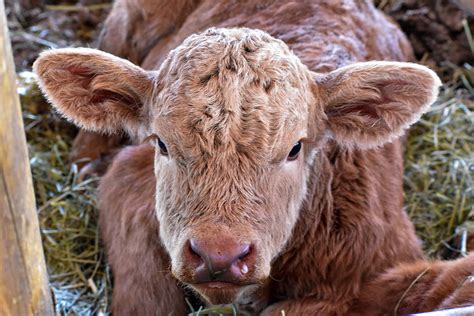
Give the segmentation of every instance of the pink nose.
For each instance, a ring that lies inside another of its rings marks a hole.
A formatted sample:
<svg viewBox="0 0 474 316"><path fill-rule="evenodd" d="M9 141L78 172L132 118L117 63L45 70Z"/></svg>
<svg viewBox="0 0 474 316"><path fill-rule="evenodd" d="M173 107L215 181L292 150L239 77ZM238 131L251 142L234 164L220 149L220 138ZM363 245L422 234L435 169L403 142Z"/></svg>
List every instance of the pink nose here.
<svg viewBox="0 0 474 316"><path fill-rule="evenodd" d="M187 255L185 255L185 264L195 268L195 283L201 283L215 281L219 281L235 283L240 283L253 268L255 261L255 251L250 243L239 243L229 238L224 238L213 240L203 240L191 239L188 244Z"/></svg>

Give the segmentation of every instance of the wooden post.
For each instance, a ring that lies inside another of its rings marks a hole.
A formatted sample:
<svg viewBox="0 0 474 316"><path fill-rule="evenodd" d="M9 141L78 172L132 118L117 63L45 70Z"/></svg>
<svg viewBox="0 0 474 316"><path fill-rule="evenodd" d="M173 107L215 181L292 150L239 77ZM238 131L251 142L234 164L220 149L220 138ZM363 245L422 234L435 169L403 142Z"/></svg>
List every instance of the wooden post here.
<svg viewBox="0 0 474 316"><path fill-rule="evenodd" d="M47 274L40 234L34 194L19 99L16 92L15 73L9 38L5 12L4 1L0 0L0 315L4 316L43 315L54 315L51 296L48 286Z"/></svg>

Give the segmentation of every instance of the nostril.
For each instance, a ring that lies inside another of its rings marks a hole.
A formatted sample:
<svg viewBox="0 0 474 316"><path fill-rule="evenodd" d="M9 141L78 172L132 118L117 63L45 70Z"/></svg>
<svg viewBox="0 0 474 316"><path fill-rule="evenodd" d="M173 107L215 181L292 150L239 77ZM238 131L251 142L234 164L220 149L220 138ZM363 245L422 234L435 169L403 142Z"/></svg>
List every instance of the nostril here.
<svg viewBox="0 0 474 316"><path fill-rule="evenodd" d="M239 256L232 262L230 269L234 275L241 276L245 276L253 269L255 261L255 249L253 245L249 244L242 244L241 247L241 252Z"/></svg>
<svg viewBox="0 0 474 316"><path fill-rule="evenodd" d="M191 239L189 242L189 248L191 253L198 255L197 243L196 242L194 239Z"/></svg>
<svg viewBox="0 0 474 316"><path fill-rule="evenodd" d="M251 253L253 248L250 244L244 244L242 248L242 252L241 253L238 257L239 260L242 260L249 256L250 256Z"/></svg>
<svg viewBox="0 0 474 316"><path fill-rule="evenodd" d="M192 239L188 241L188 252L193 258L198 260L202 260L202 255L197 242L193 239Z"/></svg>

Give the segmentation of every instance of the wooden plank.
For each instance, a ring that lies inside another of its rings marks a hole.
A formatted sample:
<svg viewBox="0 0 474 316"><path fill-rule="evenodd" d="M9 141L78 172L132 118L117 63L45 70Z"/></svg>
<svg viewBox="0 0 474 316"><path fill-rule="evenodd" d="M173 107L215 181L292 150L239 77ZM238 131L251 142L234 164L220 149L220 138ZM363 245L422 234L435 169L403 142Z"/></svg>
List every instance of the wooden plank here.
<svg viewBox="0 0 474 316"><path fill-rule="evenodd" d="M48 288L47 274L40 234L26 144L20 105L15 83L15 73L6 20L4 2L0 0L0 169L0 315L4 316L13 315L54 315L54 310L52 306L51 294Z"/></svg>

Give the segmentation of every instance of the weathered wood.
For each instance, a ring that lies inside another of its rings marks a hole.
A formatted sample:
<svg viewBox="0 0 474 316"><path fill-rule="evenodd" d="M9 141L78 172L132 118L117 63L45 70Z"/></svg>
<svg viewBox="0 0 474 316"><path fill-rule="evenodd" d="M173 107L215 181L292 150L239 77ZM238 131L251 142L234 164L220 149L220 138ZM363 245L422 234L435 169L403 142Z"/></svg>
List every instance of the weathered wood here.
<svg viewBox="0 0 474 316"><path fill-rule="evenodd" d="M36 210L31 176L19 100L16 93L15 74L6 20L4 2L0 0L0 169L0 315L53 315L54 311L48 286L47 275Z"/></svg>

